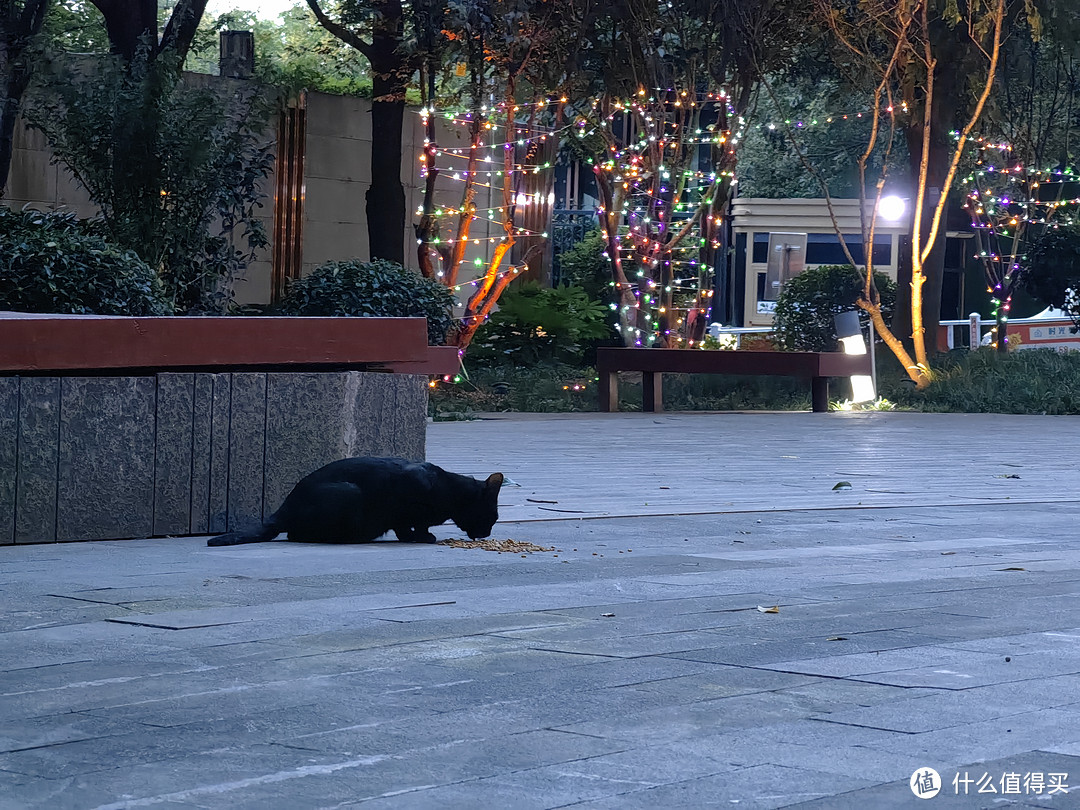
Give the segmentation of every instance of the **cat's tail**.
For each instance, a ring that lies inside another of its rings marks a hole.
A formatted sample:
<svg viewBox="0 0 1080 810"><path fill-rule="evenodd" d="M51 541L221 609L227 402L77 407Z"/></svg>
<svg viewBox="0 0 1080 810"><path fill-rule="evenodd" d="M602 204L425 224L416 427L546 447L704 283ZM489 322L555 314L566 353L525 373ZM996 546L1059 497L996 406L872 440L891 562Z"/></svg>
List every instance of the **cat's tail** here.
<svg viewBox="0 0 1080 810"><path fill-rule="evenodd" d="M243 531L235 531L216 536L208 539L207 545L212 547L264 542L272 540L280 533L281 529L279 524L271 518L258 527Z"/></svg>

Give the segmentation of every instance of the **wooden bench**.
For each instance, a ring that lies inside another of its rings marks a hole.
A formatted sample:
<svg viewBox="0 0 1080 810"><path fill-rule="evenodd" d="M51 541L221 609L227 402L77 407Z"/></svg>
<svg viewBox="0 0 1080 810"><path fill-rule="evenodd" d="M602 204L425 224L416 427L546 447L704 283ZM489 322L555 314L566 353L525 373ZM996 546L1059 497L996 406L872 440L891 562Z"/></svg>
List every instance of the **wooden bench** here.
<svg viewBox="0 0 1080 810"><path fill-rule="evenodd" d="M827 412L829 403L828 381L830 377L846 377L871 374L869 355L850 355L838 352L729 351L721 350L622 348L598 348L597 353L597 368L599 380L599 409L604 412L618 411L618 371L642 372L643 412L662 412L662 373L696 373L787 376L809 378L811 382L812 411Z"/></svg>

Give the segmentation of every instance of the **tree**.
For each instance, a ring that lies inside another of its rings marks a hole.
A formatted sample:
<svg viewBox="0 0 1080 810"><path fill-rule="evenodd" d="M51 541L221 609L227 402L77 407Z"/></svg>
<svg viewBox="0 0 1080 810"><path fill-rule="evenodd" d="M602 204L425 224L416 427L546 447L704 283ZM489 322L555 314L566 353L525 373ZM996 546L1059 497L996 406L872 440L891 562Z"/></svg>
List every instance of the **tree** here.
<svg viewBox="0 0 1080 810"><path fill-rule="evenodd" d="M411 8L402 0L342 0L338 5L338 19L331 18L317 0L306 1L322 27L364 55L370 64L372 76L372 118L371 185L365 197L370 256L404 264L405 194L401 180L403 120L407 87L419 64L419 56L406 49L407 31L411 30Z"/></svg>
<svg viewBox="0 0 1080 810"><path fill-rule="evenodd" d="M492 312L502 293L539 248L547 235L521 226L527 207L546 201L552 177L551 164L545 158L545 144L555 144L555 123L561 120L564 97L557 95L553 104L545 90L565 76L565 65L574 48L570 4L551 0L473 0L456 7L445 19L441 36L451 43L446 52L459 58L465 74L465 90L459 113L451 115L468 129L469 141L464 168L455 172L462 180L461 204L455 209L442 209L435 205L435 181L439 173L435 123L435 72L431 63L425 65L424 112L427 136L424 154L425 194L421 217L416 229L420 272L458 291L469 283L462 278L473 223L480 215L475 197L479 186L501 187L501 205L488 211L488 217L500 225L502 232L489 259L476 258L472 265L483 269L466 301L453 341L464 353L475 333ZM445 239L440 235L443 217L453 221L452 234ZM523 240L530 243L515 262L512 255Z"/></svg>
<svg viewBox="0 0 1080 810"><path fill-rule="evenodd" d="M137 52L144 51L148 62L153 62L160 54L172 54L175 71L180 71L193 41L207 4L207 0L178 0L159 34L158 0L90 0L103 16L112 54L120 55L126 64L133 65Z"/></svg>
<svg viewBox="0 0 1080 810"><path fill-rule="evenodd" d="M1051 34L1035 39L1020 32L1005 43L1001 82L987 119L974 165L964 182L967 189L965 204L974 225L977 256L984 268L995 321L993 345L1000 351L1008 351L1007 325L1014 295L1034 268L1028 259L1033 245L1039 246L1061 223L1076 215L1075 199L1080 196L1080 178L1076 173L1077 126L1076 113L1080 84L1080 55L1075 35L1080 15L1075 11L1054 18ZM1035 288L1042 288L1041 280L1036 280Z"/></svg>
<svg viewBox="0 0 1080 810"><path fill-rule="evenodd" d="M266 109L257 86L200 89L180 83L171 59L159 58L150 64L141 52L128 64L118 57L88 62L61 62L42 83L27 111L28 123L44 132L57 159L66 165L100 210L101 222L111 242L136 253L161 275L177 312L223 313L231 300L231 279L266 241L264 230L255 215L262 196L259 185L272 168L273 154L262 132Z"/></svg>
<svg viewBox="0 0 1080 810"><path fill-rule="evenodd" d="M680 311L708 309L708 273L716 260L727 261L725 211L731 191L738 150L762 74L784 62L801 37L783 24L790 17L787 5L776 0L702 0L686 5L658 4L645 0L627 0L592 21L588 36L604 92L581 116L579 152L589 152L602 203L598 213L615 286L619 296L620 332L626 345L676 346L682 344ZM635 268L635 278L627 275L624 259ZM680 287L693 293L679 301Z"/></svg>
<svg viewBox="0 0 1080 810"><path fill-rule="evenodd" d="M231 300L231 277L267 240L254 211L260 204L259 182L269 173L273 158L262 136L266 110L256 86L214 92L184 85L181 79L184 60L191 47L206 0L179 0L159 32L156 2L141 0L90 0L102 13L112 55L93 59L57 58L27 113L29 122L46 133L57 159L65 163L101 211L102 222L111 242L136 253L161 275L177 312L223 312Z"/></svg>
<svg viewBox="0 0 1080 810"><path fill-rule="evenodd" d="M19 112L22 98L27 89L31 77L34 53L34 42L43 25L50 0L0 0L0 198L5 193L12 155L15 120Z"/></svg>
<svg viewBox="0 0 1080 810"><path fill-rule="evenodd" d="M1074 224L1049 230L1036 241L1029 256L1030 272L1024 276L1025 287L1029 293L1049 306L1061 309L1072 319L1076 327L1080 329L1080 227Z"/></svg>
<svg viewBox="0 0 1080 810"><path fill-rule="evenodd" d="M816 0L816 10L842 48L838 60L848 73L871 77L871 132L858 163L861 177L859 184L866 260L864 292L857 304L869 314L878 332L919 389L927 387L931 380L926 338L927 324L933 328L930 344L934 347L940 297L940 278L935 276L945 243L938 238L950 192L973 129L980 119L994 85L1001 54L1008 0L947 0L869 0L856 6L831 0ZM867 199L866 170L880 139L891 145L901 127L912 159L913 208L910 295L899 298L910 302L913 355L883 321L880 296L874 286L872 252L877 213L888 172L887 159L877 178L872 202ZM928 297L923 293L929 279L933 282ZM832 213L828 186L822 186ZM808 170L821 177L803 156ZM840 230L834 215L833 222L839 236ZM975 98L969 104L967 92ZM793 146L802 153L792 136Z"/></svg>

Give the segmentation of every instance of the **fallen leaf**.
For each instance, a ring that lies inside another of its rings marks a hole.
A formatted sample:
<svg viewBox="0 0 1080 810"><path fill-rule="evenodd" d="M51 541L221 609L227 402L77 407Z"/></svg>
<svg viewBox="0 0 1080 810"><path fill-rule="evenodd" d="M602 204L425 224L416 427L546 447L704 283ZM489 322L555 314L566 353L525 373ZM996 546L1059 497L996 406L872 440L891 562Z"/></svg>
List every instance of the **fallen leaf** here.
<svg viewBox="0 0 1080 810"><path fill-rule="evenodd" d="M780 610L778 605L771 607L767 608L759 605L757 607L757 611L762 613L779 614Z"/></svg>
<svg viewBox="0 0 1080 810"><path fill-rule="evenodd" d="M840 490L851 489L852 487L851 483L847 481L840 481L835 484L832 488L833 491Z"/></svg>

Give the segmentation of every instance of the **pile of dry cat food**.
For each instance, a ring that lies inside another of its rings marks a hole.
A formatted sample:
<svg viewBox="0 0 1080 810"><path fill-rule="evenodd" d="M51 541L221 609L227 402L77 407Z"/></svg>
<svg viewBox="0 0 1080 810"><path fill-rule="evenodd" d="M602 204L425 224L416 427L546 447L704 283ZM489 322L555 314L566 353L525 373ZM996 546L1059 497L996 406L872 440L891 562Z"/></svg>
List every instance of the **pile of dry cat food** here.
<svg viewBox="0 0 1080 810"><path fill-rule="evenodd" d="M478 549L506 553L549 552L558 550L554 547L544 547L525 541L517 541L512 539L498 540L490 538L486 539L476 540L453 539L440 541L440 544L455 548Z"/></svg>

